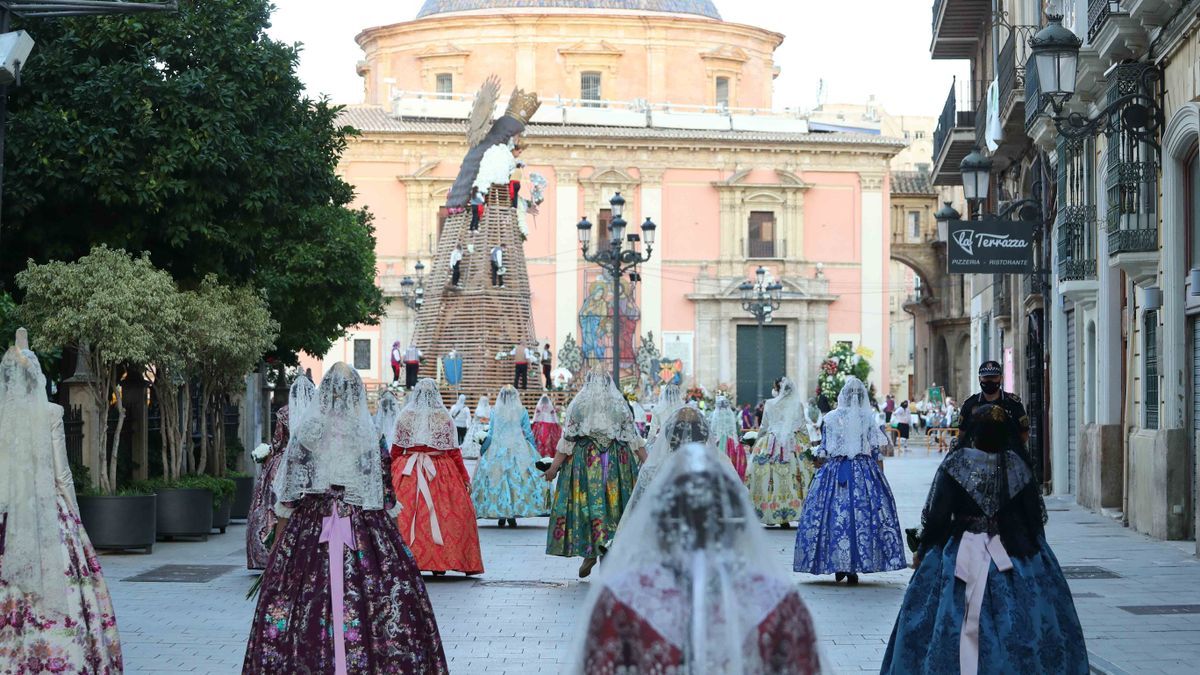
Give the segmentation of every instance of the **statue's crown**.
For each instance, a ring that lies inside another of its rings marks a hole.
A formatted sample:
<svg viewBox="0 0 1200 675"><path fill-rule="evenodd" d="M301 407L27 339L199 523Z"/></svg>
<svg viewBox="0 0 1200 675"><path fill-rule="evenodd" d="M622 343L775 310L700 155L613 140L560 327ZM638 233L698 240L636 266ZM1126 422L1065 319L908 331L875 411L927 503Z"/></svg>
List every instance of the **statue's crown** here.
<svg viewBox="0 0 1200 675"><path fill-rule="evenodd" d="M527 124L539 108L541 103L536 93L527 93L523 89L515 89L510 97L506 115L515 118L523 123Z"/></svg>

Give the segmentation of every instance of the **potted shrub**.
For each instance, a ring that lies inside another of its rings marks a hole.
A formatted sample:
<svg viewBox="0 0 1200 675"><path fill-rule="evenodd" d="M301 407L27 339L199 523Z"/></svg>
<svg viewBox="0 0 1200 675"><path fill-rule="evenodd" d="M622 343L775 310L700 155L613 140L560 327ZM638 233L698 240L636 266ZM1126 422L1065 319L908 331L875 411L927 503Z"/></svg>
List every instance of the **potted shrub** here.
<svg viewBox="0 0 1200 675"><path fill-rule="evenodd" d="M231 472L226 476L235 483L235 489L230 518L236 520L247 520L252 500L255 480L254 476L238 472Z"/></svg>
<svg viewBox="0 0 1200 675"><path fill-rule="evenodd" d="M135 488L123 489L112 495L101 494L91 486L87 468L73 464L71 468L75 483L80 520L94 548L98 550L126 550L140 549L151 554L156 538L156 497L154 493Z"/></svg>
<svg viewBox="0 0 1200 675"><path fill-rule="evenodd" d="M183 476L176 480L166 481L160 479L139 483L136 487L142 490L152 490L156 496L156 530L158 538L169 540L179 537L193 537L206 540L213 527L215 503L212 487L207 476Z"/></svg>

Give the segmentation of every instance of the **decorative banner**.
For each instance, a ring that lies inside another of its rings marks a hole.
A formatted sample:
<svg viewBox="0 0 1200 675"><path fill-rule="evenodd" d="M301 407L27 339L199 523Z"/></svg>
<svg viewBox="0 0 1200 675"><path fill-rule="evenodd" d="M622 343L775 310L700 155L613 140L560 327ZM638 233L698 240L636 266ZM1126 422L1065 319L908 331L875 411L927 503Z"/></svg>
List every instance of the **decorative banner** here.
<svg viewBox="0 0 1200 675"><path fill-rule="evenodd" d="M982 220L949 222L947 248L948 272L953 274L986 273L1031 273L1034 268L1033 243L1034 222L1005 220L993 217L986 217Z"/></svg>
<svg viewBox="0 0 1200 675"><path fill-rule="evenodd" d="M660 360L659 377L660 383L664 385L671 384L678 385L682 383L682 375L684 367L683 360L664 358Z"/></svg>

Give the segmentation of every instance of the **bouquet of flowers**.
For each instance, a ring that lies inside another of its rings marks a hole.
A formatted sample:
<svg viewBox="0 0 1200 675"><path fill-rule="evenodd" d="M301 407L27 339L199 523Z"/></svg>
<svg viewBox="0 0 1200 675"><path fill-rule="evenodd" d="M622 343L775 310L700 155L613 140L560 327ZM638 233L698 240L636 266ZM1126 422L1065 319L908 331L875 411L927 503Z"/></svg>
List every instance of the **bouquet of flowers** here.
<svg viewBox="0 0 1200 675"><path fill-rule="evenodd" d="M496 353L495 357L494 357L496 361L500 361L506 359L510 355L509 352L500 351Z"/></svg>
<svg viewBox="0 0 1200 675"><path fill-rule="evenodd" d="M476 433L474 439L477 443L481 444L487 439L490 429L490 425L483 425Z"/></svg>
<svg viewBox="0 0 1200 675"><path fill-rule="evenodd" d="M270 446L265 443L261 443L255 447L251 454L251 455L255 462L261 464L270 456L271 452Z"/></svg>
<svg viewBox="0 0 1200 675"><path fill-rule="evenodd" d="M403 384L399 381L393 381L387 385L387 389L399 397L403 391Z"/></svg>
<svg viewBox="0 0 1200 675"><path fill-rule="evenodd" d="M746 445L753 445L756 441L758 437L758 432L754 430L749 430L742 435L741 442Z"/></svg>

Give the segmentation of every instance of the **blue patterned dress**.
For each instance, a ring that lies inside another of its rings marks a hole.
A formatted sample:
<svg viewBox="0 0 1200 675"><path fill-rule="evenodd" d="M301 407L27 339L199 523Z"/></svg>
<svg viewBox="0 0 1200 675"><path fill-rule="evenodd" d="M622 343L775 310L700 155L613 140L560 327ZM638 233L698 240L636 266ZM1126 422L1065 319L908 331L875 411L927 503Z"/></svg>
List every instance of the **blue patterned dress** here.
<svg viewBox="0 0 1200 675"><path fill-rule="evenodd" d="M880 448L887 444L886 438L872 420L859 426L867 433L854 432L855 438L846 438L842 417L847 412L839 409L827 415L821 444L814 454L827 460L816 474L800 515L794 554L794 571L813 574L868 573L904 569L907 564L893 493L879 466Z"/></svg>
<svg viewBox="0 0 1200 675"><path fill-rule="evenodd" d="M938 470L924 511L919 565L910 582L882 664L881 673L968 673L973 667L984 673L1047 673L1083 675L1089 672L1087 651L1071 593L1057 561L1044 536L1045 512L1031 470L1015 451L1007 451L1004 463L997 455L970 448L953 450ZM978 635L976 648L961 649L970 587L977 584ZM970 565L971 543L978 553L981 541L989 542L974 574L962 574Z"/></svg>
<svg viewBox="0 0 1200 675"><path fill-rule="evenodd" d="M528 412L522 409L519 420L505 420L498 410L494 415L487 438L482 444L480 460L472 480L471 496L478 519L491 519L546 516L550 510L550 485L535 465L539 455Z"/></svg>

